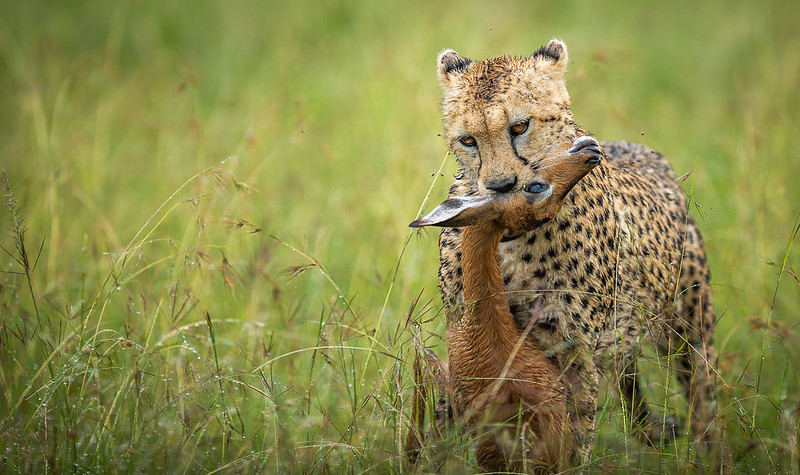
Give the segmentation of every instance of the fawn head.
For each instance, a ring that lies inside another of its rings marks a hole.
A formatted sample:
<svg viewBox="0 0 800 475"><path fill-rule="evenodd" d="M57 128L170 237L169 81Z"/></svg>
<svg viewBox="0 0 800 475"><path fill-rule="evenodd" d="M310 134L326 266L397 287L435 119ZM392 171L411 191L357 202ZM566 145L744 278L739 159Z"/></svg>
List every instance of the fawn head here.
<svg viewBox="0 0 800 475"><path fill-rule="evenodd" d="M603 154L597 141L591 136L582 136L571 142L560 143L551 148L539 162L536 170L532 172L520 190L511 192L448 198L427 215L411 223L410 227L436 226L445 227L460 227L480 224L492 221L512 232L526 232L536 228L554 219L563 205L565 198L575 185L602 161Z"/></svg>

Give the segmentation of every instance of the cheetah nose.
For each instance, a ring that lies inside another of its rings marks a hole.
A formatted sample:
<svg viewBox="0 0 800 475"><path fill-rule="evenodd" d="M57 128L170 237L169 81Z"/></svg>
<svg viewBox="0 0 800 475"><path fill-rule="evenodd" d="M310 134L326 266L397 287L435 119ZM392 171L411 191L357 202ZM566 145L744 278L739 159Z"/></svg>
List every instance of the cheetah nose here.
<svg viewBox="0 0 800 475"><path fill-rule="evenodd" d="M494 191L498 193L506 193L512 191L516 185L517 181L516 177L511 178L507 177L499 178L488 181L485 185L487 189Z"/></svg>

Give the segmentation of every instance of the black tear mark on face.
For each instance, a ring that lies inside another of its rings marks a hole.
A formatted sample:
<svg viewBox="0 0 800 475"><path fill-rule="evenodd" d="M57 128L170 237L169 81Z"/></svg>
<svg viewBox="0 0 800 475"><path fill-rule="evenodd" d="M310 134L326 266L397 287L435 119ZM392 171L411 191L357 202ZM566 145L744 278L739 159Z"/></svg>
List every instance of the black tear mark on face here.
<svg viewBox="0 0 800 475"><path fill-rule="evenodd" d="M511 145L513 152L515 156L524 166L528 166L530 165L530 161L526 158L524 157L518 152L516 144L513 139L512 141L511 139Z"/></svg>

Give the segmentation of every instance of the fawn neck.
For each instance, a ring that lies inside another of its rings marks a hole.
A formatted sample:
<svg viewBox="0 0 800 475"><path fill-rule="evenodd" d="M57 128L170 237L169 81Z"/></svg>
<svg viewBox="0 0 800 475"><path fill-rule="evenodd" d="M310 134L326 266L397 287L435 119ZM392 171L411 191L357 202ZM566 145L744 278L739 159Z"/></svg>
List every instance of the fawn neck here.
<svg viewBox="0 0 800 475"><path fill-rule="evenodd" d="M514 345L517 331L509 306L500 269L500 259L498 247L505 227L493 222L487 222L476 225L465 227L462 239L462 259L464 294L465 303L472 314L472 325L477 331L475 335L487 342L492 341L506 343L502 346Z"/></svg>

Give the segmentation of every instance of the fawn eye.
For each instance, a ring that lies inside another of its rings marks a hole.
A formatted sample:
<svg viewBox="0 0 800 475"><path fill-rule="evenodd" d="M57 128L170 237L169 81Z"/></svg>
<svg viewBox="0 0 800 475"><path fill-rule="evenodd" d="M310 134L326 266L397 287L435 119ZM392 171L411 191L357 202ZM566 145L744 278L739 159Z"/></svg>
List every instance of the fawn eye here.
<svg viewBox="0 0 800 475"><path fill-rule="evenodd" d="M535 182L528 185L524 188L525 191L531 193L537 193L535 194L541 193L547 190L550 186L549 184L541 182Z"/></svg>
<svg viewBox="0 0 800 475"><path fill-rule="evenodd" d="M474 137L470 136L466 136L459 139L459 143L468 148L475 147L476 143L476 139Z"/></svg>
<svg viewBox="0 0 800 475"><path fill-rule="evenodd" d="M530 120L526 120L512 125L509 129L512 136L517 136L523 134L527 130L529 126Z"/></svg>

